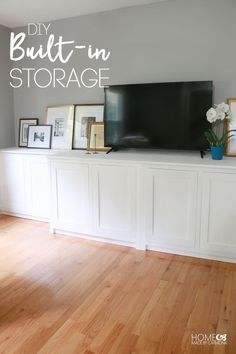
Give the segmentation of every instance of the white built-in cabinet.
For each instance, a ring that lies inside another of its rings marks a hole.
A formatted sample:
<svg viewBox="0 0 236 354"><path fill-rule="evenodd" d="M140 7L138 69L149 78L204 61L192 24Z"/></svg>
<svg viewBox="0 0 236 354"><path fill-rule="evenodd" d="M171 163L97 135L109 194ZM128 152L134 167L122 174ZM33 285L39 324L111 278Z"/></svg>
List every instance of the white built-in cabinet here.
<svg viewBox="0 0 236 354"><path fill-rule="evenodd" d="M145 228L146 242L150 248L153 246L162 246L180 248L194 247L196 242L197 205L197 172L188 171L186 170L149 168L145 170L145 180L146 190L144 214L146 223Z"/></svg>
<svg viewBox="0 0 236 354"><path fill-rule="evenodd" d="M126 244L135 242L137 237L136 222L137 209L136 196L136 191L137 187L136 183L137 175L136 167L118 164L106 164L95 164L91 169L92 175L91 180L93 228L94 234L111 239L125 242Z"/></svg>
<svg viewBox="0 0 236 354"><path fill-rule="evenodd" d="M43 220L49 219L52 232L66 234L136 247L143 250L148 249L192 256L236 262L236 159L227 158L217 163L208 157L202 161L197 154L139 153L123 153L88 155L84 152L67 152L35 153L29 149L27 153L10 151L1 151L0 194L0 209L4 213Z"/></svg>
<svg viewBox="0 0 236 354"><path fill-rule="evenodd" d="M51 206L50 195L50 172L49 163L48 159L44 157L39 157L31 156L24 159L24 167L25 189L25 193L27 200L27 214L37 217L45 219L50 219Z"/></svg>
<svg viewBox="0 0 236 354"><path fill-rule="evenodd" d="M92 230L92 217L90 205L90 191L89 184L90 180L89 171L89 165L85 163L69 163L57 161L52 161L51 166L51 170L52 186L51 190L52 194L52 216L51 223L55 229L78 233L90 234Z"/></svg>
<svg viewBox="0 0 236 354"><path fill-rule="evenodd" d="M12 212L21 214L25 213L27 208L26 203L27 203L25 194L25 190L26 184L24 170L24 159L22 155L10 154L2 154L1 159L1 187L0 191L1 195L1 210L5 212Z"/></svg>
<svg viewBox="0 0 236 354"><path fill-rule="evenodd" d="M1 153L0 160L0 210L5 213L43 220L48 220L50 217L51 206L50 208L50 171L48 159L43 155L32 155L15 153Z"/></svg>
<svg viewBox="0 0 236 354"><path fill-rule="evenodd" d="M136 225L135 221L136 213L136 172L135 168L121 165L99 165L87 163L68 162L55 160L51 162L52 192L52 229L60 232L65 231L96 236L104 239L131 244L136 241Z"/></svg>
<svg viewBox="0 0 236 354"><path fill-rule="evenodd" d="M232 257L236 258L236 173L217 173L209 172L207 173L202 173L201 178L202 191L201 206L201 221L200 244L200 248L209 252L213 252L219 256Z"/></svg>

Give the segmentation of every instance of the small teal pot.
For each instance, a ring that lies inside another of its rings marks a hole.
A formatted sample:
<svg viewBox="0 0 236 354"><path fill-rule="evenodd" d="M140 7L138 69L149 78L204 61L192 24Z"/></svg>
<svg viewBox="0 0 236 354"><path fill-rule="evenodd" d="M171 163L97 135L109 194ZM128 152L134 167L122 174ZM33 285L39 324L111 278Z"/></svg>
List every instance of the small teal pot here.
<svg viewBox="0 0 236 354"><path fill-rule="evenodd" d="M213 160L222 160L224 155L224 146L218 147L216 147L212 146L211 149L211 155Z"/></svg>

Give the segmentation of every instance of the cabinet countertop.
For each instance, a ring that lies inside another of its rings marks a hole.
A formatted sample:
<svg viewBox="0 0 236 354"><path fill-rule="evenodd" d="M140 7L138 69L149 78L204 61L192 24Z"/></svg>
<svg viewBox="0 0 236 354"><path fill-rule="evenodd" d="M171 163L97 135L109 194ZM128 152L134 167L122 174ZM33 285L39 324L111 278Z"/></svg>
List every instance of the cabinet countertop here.
<svg viewBox="0 0 236 354"><path fill-rule="evenodd" d="M236 158L232 157L225 157L219 161L211 159L210 153L207 153L205 157L202 159L199 152L185 151L180 151L142 150L143 151L136 150L123 150L116 152L111 152L108 154L101 152L96 154L92 153L88 154L85 150L56 150L32 149L12 147L13 148L0 149L0 153L5 153L29 155L39 155L47 157L50 159L68 160L89 161L94 162L98 161L103 162L121 162L141 164L160 164L175 165L211 168L230 169L236 169Z"/></svg>

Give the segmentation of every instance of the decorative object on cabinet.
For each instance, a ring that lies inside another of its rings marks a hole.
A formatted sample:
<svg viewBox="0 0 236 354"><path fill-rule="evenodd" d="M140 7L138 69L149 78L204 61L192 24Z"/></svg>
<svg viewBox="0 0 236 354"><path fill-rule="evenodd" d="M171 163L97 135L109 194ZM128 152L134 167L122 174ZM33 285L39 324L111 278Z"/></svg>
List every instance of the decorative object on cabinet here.
<svg viewBox="0 0 236 354"><path fill-rule="evenodd" d="M88 144L88 131L89 123L92 122L101 122L103 121L103 117L104 105L102 104L85 104L81 105L76 105L75 108L74 130L73 135L73 143L72 145L73 149L86 149Z"/></svg>
<svg viewBox="0 0 236 354"><path fill-rule="evenodd" d="M94 151L94 153L97 153L99 151L108 151L109 149L109 147L105 147L104 144L104 123L102 122L89 122L88 129L88 141L87 150L90 151Z"/></svg>
<svg viewBox="0 0 236 354"><path fill-rule="evenodd" d="M45 149L49 149L51 148L52 134L52 125L39 125L35 126L29 126L28 137L28 147L31 148Z"/></svg>
<svg viewBox="0 0 236 354"><path fill-rule="evenodd" d="M71 149L72 145L73 128L74 116L74 105L66 105L62 106L51 106L47 107L47 124L53 126L52 133L52 143L51 147L55 149Z"/></svg>
<svg viewBox="0 0 236 354"><path fill-rule="evenodd" d="M236 128L236 99L228 99L227 102L230 108L231 114L231 119L229 120L227 120L226 127L227 130L235 130ZM226 155L229 156L236 156L236 136L234 136L227 142L226 149Z"/></svg>
<svg viewBox="0 0 236 354"><path fill-rule="evenodd" d="M38 118L26 119L28 118L23 118L19 119L19 137L18 146L21 147L27 147L28 139L28 131L29 125L37 125L38 123Z"/></svg>
<svg viewBox="0 0 236 354"><path fill-rule="evenodd" d="M212 159L217 160L221 160L223 157L226 144L235 136L231 133L236 130L230 129L224 130L224 126L223 122L226 120L231 120L231 115L230 106L223 102L217 105L216 105L208 110L206 114L208 121L212 124L212 128L210 128L205 132L205 136L211 147Z"/></svg>

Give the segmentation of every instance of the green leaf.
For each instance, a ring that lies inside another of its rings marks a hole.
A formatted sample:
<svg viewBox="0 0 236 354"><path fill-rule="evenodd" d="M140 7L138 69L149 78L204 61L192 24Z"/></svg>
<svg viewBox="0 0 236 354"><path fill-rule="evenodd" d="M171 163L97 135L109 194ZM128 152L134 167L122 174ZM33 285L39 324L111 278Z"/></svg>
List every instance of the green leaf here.
<svg viewBox="0 0 236 354"><path fill-rule="evenodd" d="M227 133L224 133L219 141L219 144L222 146L224 146L226 142L227 138Z"/></svg>
<svg viewBox="0 0 236 354"><path fill-rule="evenodd" d="M225 146L228 141L233 137L236 136L233 134L229 134L232 132L236 132L236 129L230 130L223 133L221 137L218 137L214 131L213 129L207 129L209 130L204 133L205 137L211 146L215 146L217 147L221 146Z"/></svg>
<svg viewBox="0 0 236 354"><path fill-rule="evenodd" d="M210 134L208 133L210 132L205 132L204 134L206 139L211 146L213 146L212 138Z"/></svg>
<svg viewBox="0 0 236 354"><path fill-rule="evenodd" d="M211 142L211 145L214 146L218 146L219 142L219 140L217 136L213 130L212 129L208 129L208 134L210 135L208 135Z"/></svg>

